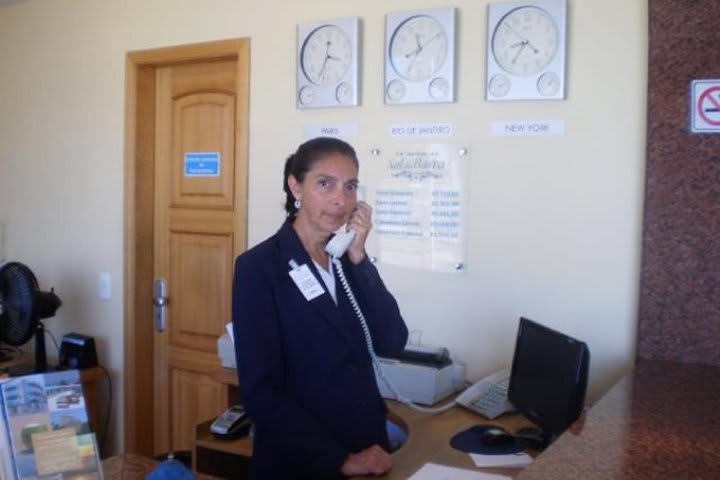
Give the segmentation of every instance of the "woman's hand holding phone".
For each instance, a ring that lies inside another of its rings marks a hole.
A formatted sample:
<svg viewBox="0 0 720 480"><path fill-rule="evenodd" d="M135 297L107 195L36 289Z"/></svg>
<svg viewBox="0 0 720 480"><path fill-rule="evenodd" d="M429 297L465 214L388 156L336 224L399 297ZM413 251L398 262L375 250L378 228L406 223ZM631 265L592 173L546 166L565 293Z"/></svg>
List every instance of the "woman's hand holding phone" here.
<svg viewBox="0 0 720 480"><path fill-rule="evenodd" d="M365 250L365 244L370 231L372 228L372 207L364 201L358 201L347 223L347 230L352 230L356 232L355 238L351 244L348 251L348 255L352 263L357 264L364 260L366 255Z"/></svg>

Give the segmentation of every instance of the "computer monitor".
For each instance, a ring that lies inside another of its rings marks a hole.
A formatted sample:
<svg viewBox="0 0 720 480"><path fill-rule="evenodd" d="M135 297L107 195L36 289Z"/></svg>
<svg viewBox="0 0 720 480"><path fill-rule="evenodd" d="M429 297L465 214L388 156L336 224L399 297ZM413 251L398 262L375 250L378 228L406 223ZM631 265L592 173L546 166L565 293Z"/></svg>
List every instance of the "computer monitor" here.
<svg viewBox="0 0 720 480"><path fill-rule="evenodd" d="M588 376L589 352L587 344L521 316L519 324L508 390L508 398L513 405L540 429L525 429L517 433L518 438L531 441L534 448L543 449L572 424L581 414L584 404Z"/></svg>

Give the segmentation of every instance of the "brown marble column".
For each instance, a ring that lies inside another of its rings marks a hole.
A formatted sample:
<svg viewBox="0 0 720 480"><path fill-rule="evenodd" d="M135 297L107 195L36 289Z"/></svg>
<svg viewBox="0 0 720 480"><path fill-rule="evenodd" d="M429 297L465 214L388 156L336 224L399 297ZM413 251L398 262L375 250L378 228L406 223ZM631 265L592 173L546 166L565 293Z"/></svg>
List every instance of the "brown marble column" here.
<svg viewBox="0 0 720 480"><path fill-rule="evenodd" d="M638 342L638 357L720 365L720 134L694 134L690 132L690 84L693 79L720 79L720 0L649 0L649 70L647 156Z"/></svg>

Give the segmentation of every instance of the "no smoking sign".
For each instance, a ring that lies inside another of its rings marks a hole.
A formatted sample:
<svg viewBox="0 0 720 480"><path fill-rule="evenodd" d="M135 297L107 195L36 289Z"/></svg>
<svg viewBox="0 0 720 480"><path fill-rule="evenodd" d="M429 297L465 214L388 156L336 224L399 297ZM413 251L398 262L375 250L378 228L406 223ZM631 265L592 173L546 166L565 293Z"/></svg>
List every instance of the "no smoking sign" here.
<svg viewBox="0 0 720 480"><path fill-rule="evenodd" d="M720 79L716 80L694 80L691 85L691 131L697 133L720 133Z"/></svg>

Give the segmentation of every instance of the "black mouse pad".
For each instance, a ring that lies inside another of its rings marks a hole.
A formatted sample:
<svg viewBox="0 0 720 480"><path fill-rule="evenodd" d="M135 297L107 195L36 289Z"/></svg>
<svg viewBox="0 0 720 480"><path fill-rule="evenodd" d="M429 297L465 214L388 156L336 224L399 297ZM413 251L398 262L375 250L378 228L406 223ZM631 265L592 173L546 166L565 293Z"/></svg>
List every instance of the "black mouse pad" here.
<svg viewBox="0 0 720 480"><path fill-rule="evenodd" d="M456 434L450 439L450 444L454 449L469 453L473 453L490 455L495 454L512 454L525 451L517 440L511 443L496 445L485 445L482 441L482 433L486 430L492 428L502 428L495 425L477 425Z"/></svg>

